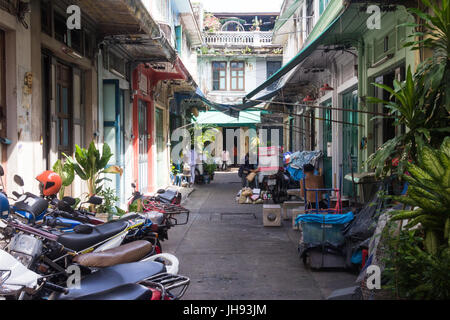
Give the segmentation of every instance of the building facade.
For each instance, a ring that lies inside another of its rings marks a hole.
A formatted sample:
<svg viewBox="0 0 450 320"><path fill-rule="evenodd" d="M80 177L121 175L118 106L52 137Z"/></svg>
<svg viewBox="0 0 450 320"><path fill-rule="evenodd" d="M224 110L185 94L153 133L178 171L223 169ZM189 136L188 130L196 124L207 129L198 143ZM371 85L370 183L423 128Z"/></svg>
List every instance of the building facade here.
<svg viewBox="0 0 450 320"><path fill-rule="evenodd" d="M284 63L288 65L291 60L296 60L297 65L282 91L284 95L274 99L274 101L284 102L288 112L293 115L292 125L299 131L292 140L293 150L322 150L324 155L321 165L323 170L327 187L338 187L342 184L344 196L354 196L354 190L351 182L343 178L352 172L356 173L368 170L365 163L368 157L385 142L400 133L404 128L395 128L388 118L372 120L375 116L388 112L381 106L374 106L366 103L367 97L375 96L389 100L389 94L373 86L374 82L391 85L394 79L403 80L408 65L414 69L417 63L416 54L402 47L412 29L401 25L414 20L404 6L397 3L387 4L382 1L368 1L286 0L283 4L280 18L275 27L273 41L284 47ZM368 21L371 15L366 11L369 4L379 5L381 14L381 28L368 28Z"/></svg>
<svg viewBox="0 0 450 320"><path fill-rule="evenodd" d="M231 12L223 13L205 13L201 6L197 6L196 11L203 13L203 30L204 44L198 51L198 73L200 80L199 86L207 99L215 103L229 105L240 104L248 93L266 80L280 69L282 65L282 48L272 43L272 32L278 13L235 13ZM258 119L255 124L255 114L248 114L249 120L242 117L230 123L224 118L224 122L216 123L222 132L221 139L217 141L218 151L227 148L227 135L223 128L234 129L242 128L246 136L235 136L234 148L246 151L241 153L241 158L248 152L249 142L248 130L263 128L270 129L274 128L280 131L281 144L284 144L284 133L283 121L264 120L265 114L257 115ZM235 155L235 163L240 163L240 159ZM201 116L207 122L208 115ZM235 154L234 149L229 151L231 155Z"/></svg>
<svg viewBox="0 0 450 320"><path fill-rule="evenodd" d="M38 194L38 184L33 178L44 170L51 169L56 160L64 158L64 154L73 155L76 144L86 148L92 140L100 149L103 143L108 143L114 155L109 164L124 167L124 176L110 175L111 181L104 186L115 189L122 205L131 193L131 182L139 183L141 192L149 192L169 184L170 162L169 142L170 102L178 90L191 91L196 89L196 46L201 45L201 35L189 0L139 1L125 0L100 2L88 0L77 1L80 10L81 28L69 29L66 22L73 12L67 9L73 4L68 1L41 0L28 2L0 1L0 119L1 161L6 173L6 187L10 193L17 188L13 181L14 173L24 177L27 190ZM71 187L66 189L66 193L77 197L87 191L84 183L77 177ZM139 116L139 90L145 88L147 117L143 124ZM137 81L138 74L145 68L146 80ZM147 173L145 181L141 177L146 176L136 166L138 162Z"/></svg>

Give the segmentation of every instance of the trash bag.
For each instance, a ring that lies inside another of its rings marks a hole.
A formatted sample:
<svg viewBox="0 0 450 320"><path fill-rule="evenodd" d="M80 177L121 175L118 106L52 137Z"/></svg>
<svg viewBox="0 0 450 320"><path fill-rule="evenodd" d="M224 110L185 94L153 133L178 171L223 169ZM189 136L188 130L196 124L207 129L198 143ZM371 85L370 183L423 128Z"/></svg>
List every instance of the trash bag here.
<svg viewBox="0 0 450 320"><path fill-rule="evenodd" d="M384 204L384 200L379 197L377 193L355 216L354 220L344 232L344 237L351 241L360 242L372 237L377 225L378 219Z"/></svg>

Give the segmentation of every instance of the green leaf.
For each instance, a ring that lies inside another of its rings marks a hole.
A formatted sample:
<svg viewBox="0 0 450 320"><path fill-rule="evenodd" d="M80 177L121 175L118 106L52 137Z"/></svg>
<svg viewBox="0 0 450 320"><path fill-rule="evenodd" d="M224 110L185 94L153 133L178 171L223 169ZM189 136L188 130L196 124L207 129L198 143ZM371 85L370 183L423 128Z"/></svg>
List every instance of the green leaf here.
<svg viewBox="0 0 450 320"><path fill-rule="evenodd" d="M105 143L103 144L102 157L99 159L98 164L98 170L100 170L104 169L107 165L109 161L113 155L109 146L107 143Z"/></svg>

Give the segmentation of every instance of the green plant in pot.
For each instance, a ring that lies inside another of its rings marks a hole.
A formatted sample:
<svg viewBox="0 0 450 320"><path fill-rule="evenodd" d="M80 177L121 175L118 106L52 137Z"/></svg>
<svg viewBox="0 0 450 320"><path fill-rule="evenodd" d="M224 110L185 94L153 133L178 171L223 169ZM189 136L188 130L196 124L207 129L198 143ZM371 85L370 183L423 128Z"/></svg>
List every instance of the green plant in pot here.
<svg viewBox="0 0 450 320"><path fill-rule="evenodd" d="M87 182L88 194L89 197L97 194L101 192L103 185L103 181L111 180L102 176L105 174L123 174L123 169L117 166L108 166L108 163L113 155L109 146L107 143L103 143L102 155L96 147L94 141L92 141L87 150L76 145L75 159L66 155L65 154L66 160L73 166L75 173L83 180Z"/></svg>

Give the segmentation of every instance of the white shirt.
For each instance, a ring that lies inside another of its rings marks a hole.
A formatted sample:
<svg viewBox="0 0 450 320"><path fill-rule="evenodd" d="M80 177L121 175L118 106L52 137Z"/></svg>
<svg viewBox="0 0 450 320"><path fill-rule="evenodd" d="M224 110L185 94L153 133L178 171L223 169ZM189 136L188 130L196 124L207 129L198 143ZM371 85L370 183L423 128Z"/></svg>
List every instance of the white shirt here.
<svg viewBox="0 0 450 320"><path fill-rule="evenodd" d="M222 161L229 161L229 152L226 150L225 149L222 153Z"/></svg>

